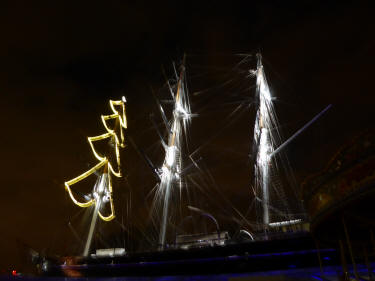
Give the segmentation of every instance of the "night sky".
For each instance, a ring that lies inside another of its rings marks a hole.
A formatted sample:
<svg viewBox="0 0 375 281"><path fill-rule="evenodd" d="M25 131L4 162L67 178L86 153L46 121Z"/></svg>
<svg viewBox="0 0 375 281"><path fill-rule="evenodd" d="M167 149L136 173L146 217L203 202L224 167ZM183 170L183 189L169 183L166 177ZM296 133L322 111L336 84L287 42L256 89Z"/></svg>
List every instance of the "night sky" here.
<svg viewBox="0 0 375 281"><path fill-rule="evenodd" d="M0 245L0 269L21 268L22 245L27 245L39 251L62 247L67 239L63 235L73 235L64 228L69 216L77 212L77 207L67 200L63 185L64 181L76 176L95 163L85 138L103 133L99 115L109 113L108 98L117 99L126 94L128 104L129 132L138 137L151 125L147 114L155 106L150 91L150 86L157 90L164 84L161 65L169 67L172 61L178 61L186 52L189 67L189 56L202 55L202 64L213 59L209 56L220 54L216 58L236 54L262 52L272 89L278 98L277 105L284 135L289 136L326 106L333 103L332 109L289 147L287 151L298 181L321 169L340 147L364 130L374 128L374 89L373 76L375 63L374 10L369 1L247 1L222 5L215 1L207 1L203 4L170 2L166 4L116 1L1 1L0 6L0 45L1 145L2 162ZM250 191L236 188L229 196L234 203ZM139 168L152 177L145 164L135 164ZM252 129L250 124L235 129L247 128L250 139ZM147 193L147 188L148 181L142 187L142 192ZM147 141L141 141L141 145L147 150ZM229 171L224 183L231 181ZM244 149L251 146L246 141Z"/></svg>

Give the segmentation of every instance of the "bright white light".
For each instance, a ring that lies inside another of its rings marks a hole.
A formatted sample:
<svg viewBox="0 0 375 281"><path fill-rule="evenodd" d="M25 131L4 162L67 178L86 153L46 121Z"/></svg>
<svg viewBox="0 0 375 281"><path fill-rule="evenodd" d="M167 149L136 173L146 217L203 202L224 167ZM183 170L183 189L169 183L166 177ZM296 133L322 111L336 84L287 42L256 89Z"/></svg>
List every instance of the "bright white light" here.
<svg viewBox="0 0 375 281"><path fill-rule="evenodd" d="M163 164L162 171L162 178L169 178L170 176L170 172L169 168L164 165Z"/></svg>
<svg viewBox="0 0 375 281"><path fill-rule="evenodd" d="M159 243L164 248L166 236L166 230L169 217L168 212L169 214L171 194L175 191L177 185L181 188L180 172L182 163L181 154L181 146L183 131L187 125L187 120L191 118L190 109L187 96L184 85L184 66L182 68L177 85L176 92L171 94L174 96L174 106L171 126L168 138L168 146L165 150L165 157L162 168L160 170L160 174L161 180L159 186L159 196L157 197L160 202L162 210L159 237ZM170 88L172 92L174 91Z"/></svg>
<svg viewBox="0 0 375 281"><path fill-rule="evenodd" d="M105 203L109 202L110 200L110 195L107 191L107 194L104 196L102 201Z"/></svg>
<svg viewBox="0 0 375 281"><path fill-rule="evenodd" d="M259 164L263 165L267 165L269 161L270 146L269 144L268 135L268 131L266 128L262 128L261 132L259 148L259 156L258 154L259 160Z"/></svg>
<svg viewBox="0 0 375 281"><path fill-rule="evenodd" d="M262 94L267 101L270 102L271 100L271 96L268 88L263 88L262 90L261 88Z"/></svg>
<svg viewBox="0 0 375 281"><path fill-rule="evenodd" d="M100 200L103 200L103 198L106 194L110 194L108 188L108 183L107 181L108 175L107 173L103 173L100 177L96 185L94 186L93 195L97 202Z"/></svg>
<svg viewBox="0 0 375 281"><path fill-rule="evenodd" d="M296 219L294 220L283 221L279 222L269 223L269 226L273 227L284 226L296 224L301 222L303 220L299 219Z"/></svg>
<svg viewBox="0 0 375 281"><path fill-rule="evenodd" d="M102 179L99 184L98 189L98 193L100 194L104 191L105 187L105 181Z"/></svg>
<svg viewBox="0 0 375 281"><path fill-rule="evenodd" d="M184 116L184 118L189 118L189 115L185 108L180 104L182 103L177 103L176 106L176 112Z"/></svg>
<svg viewBox="0 0 375 281"><path fill-rule="evenodd" d="M260 191L262 195L263 223L268 226L269 222L269 172L270 156L273 150L272 143L272 139L270 129L273 127L272 122L273 107L271 94L268 86L259 55L258 60L258 65L256 73L257 77L257 89L259 97L259 105L257 113L256 123L254 127L254 143L257 147L256 172L256 182L258 190Z"/></svg>
<svg viewBox="0 0 375 281"><path fill-rule="evenodd" d="M259 88L260 94L260 98L262 101L262 98L266 99L267 102L270 102L272 99L267 82L265 79L263 71L263 67L262 66L258 69L257 74L258 74L257 79L257 84Z"/></svg>
<svg viewBox="0 0 375 281"><path fill-rule="evenodd" d="M174 162L175 162L176 152L177 149L176 146L170 146L167 148L166 155L166 163L169 167L173 166Z"/></svg>
<svg viewBox="0 0 375 281"><path fill-rule="evenodd" d="M179 134L180 129L179 131L178 128L178 123L175 119L174 123L173 121L172 132L176 133L174 134Z"/></svg>
<svg viewBox="0 0 375 281"><path fill-rule="evenodd" d="M126 97L124 96L122 96L122 100L125 104L126 102Z"/></svg>

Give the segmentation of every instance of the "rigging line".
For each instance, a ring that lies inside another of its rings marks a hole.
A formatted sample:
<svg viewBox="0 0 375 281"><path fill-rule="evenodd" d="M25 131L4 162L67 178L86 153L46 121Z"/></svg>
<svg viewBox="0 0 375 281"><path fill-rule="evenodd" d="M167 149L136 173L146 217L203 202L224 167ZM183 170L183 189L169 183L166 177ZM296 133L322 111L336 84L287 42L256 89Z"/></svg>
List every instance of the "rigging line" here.
<svg viewBox="0 0 375 281"><path fill-rule="evenodd" d="M148 136L146 135L154 132L154 128L151 126L147 126L146 128L141 130L137 130L136 132L128 132L128 135L131 136L132 136L136 139L141 138L147 137ZM147 119L147 117L143 117L143 119ZM139 129L139 126L138 127Z"/></svg>
<svg viewBox="0 0 375 281"><path fill-rule="evenodd" d="M203 58L221 57L223 58L228 57L240 57L244 56L251 55L251 53L238 53L232 54L234 53L218 52L213 52L207 53L207 51L202 49L203 50L196 50L195 53L190 53L185 56L189 57L193 57L192 58L196 57L200 58L205 57Z"/></svg>
<svg viewBox="0 0 375 281"><path fill-rule="evenodd" d="M175 98L174 95L172 88L169 82L169 80L166 74L164 66L162 65L161 67L163 76L164 76L165 81L166 79L166 83L167 85L172 98L174 99Z"/></svg>
<svg viewBox="0 0 375 281"><path fill-rule="evenodd" d="M268 203L266 203L268 208L274 211L279 215L283 217L284 217L288 218L289 214L286 214L280 210L274 207ZM263 200L257 196L256 197L255 199L258 201L263 203Z"/></svg>
<svg viewBox="0 0 375 281"><path fill-rule="evenodd" d="M61 223L59 223L57 228L56 226L54 233L53 231L52 240L51 238L48 242L47 251L51 251L49 250L53 248L52 247L56 244L56 240L59 233L66 227L65 222ZM68 222L69 224L69 221Z"/></svg>
<svg viewBox="0 0 375 281"><path fill-rule="evenodd" d="M212 76L219 75L217 74L221 74L224 76L233 72L234 67L228 69L228 67L222 66L223 67L215 65L210 66L197 64L190 64L189 70L190 69L196 71L200 73L203 73L202 70L207 71L204 73L208 73L207 76L212 73Z"/></svg>
<svg viewBox="0 0 375 281"><path fill-rule="evenodd" d="M278 198L273 200L273 204L278 206L278 209L284 216L285 213L285 216L289 217L292 215L291 210L291 206L289 206L289 203L286 196L284 192L283 193L284 189L281 185L281 188L275 188L275 186L276 185L272 184L270 185L273 191L277 194ZM281 209L284 211L279 210L279 209ZM271 203L267 204L270 205L270 204ZM273 208L277 209L274 207L273 207Z"/></svg>
<svg viewBox="0 0 375 281"><path fill-rule="evenodd" d="M147 235L145 230L142 228L138 228L138 230L141 234L146 240L146 242L150 245L154 246L156 241L157 241L157 234L156 237L152 237L152 234L150 238L149 235Z"/></svg>
<svg viewBox="0 0 375 281"><path fill-rule="evenodd" d="M248 216L250 211L253 207L255 203L255 199L253 199L245 214L244 213L244 217L247 217ZM241 218L242 219L238 221L240 222L237 222L239 226L237 231L241 229L244 225L245 221Z"/></svg>
<svg viewBox="0 0 375 281"><path fill-rule="evenodd" d="M189 175L188 178L202 193L203 195L207 197L208 200L210 200L213 206L217 206L220 207L220 203L216 200L213 199L211 195L210 197L209 194L205 191L209 189L209 186L210 184L206 182L204 177L203 176L203 172L202 170L198 165L197 168L200 172L202 174L198 174L199 179L202 180L204 187L203 187L197 182Z"/></svg>
<svg viewBox="0 0 375 281"><path fill-rule="evenodd" d="M180 173L181 176L188 175L192 173L187 173L192 170L193 167L196 167L197 164L196 163L200 162L203 158L201 157L195 161L194 160L192 164L191 162L188 166L187 164L187 167L184 167Z"/></svg>
<svg viewBox="0 0 375 281"><path fill-rule="evenodd" d="M150 115L150 119L157 133L164 148L167 146L162 135L159 130L158 125L157 126L155 119L154 120L154 115L152 112Z"/></svg>
<svg viewBox="0 0 375 281"><path fill-rule="evenodd" d="M106 248L111 248L107 241L104 239L104 235L103 234L100 230L98 226L98 229L96 231L96 236Z"/></svg>
<svg viewBox="0 0 375 281"><path fill-rule="evenodd" d="M162 119L166 128L167 128L168 132L172 131L171 130L170 126L169 125L168 121L163 108L162 105L161 105L159 100L156 96L154 91L152 87L151 88L151 92L154 99L160 112Z"/></svg>
<svg viewBox="0 0 375 281"><path fill-rule="evenodd" d="M236 53L238 54L233 54L233 56L242 57L244 56L247 57L255 56L251 53Z"/></svg>
<svg viewBox="0 0 375 281"><path fill-rule="evenodd" d="M124 232L128 232L128 229L122 224L124 223L119 221L118 222L117 216L114 220L121 228ZM122 220L123 222L123 217L122 216Z"/></svg>
<svg viewBox="0 0 375 281"><path fill-rule="evenodd" d="M215 186L218 193L220 193L220 190L217 186L216 182L213 177L209 169L205 169L205 171L197 165L198 171L199 169L200 175L198 172L197 176L201 179L204 184L206 189L208 190L211 188L209 187L213 185ZM212 199L213 202L219 206L219 204L216 200ZM208 179L207 178L205 175L205 174L209 174ZM222 193L221 196L222 197L223 197ZM225 197L224 199L226 199Z"/></svg>
<svg viewBox="0 0 375 281"><path fill-rule="evenodd" d="M270 187L273 189L278 198L282 200L286 203L283 199L286 199L286 195L284 189L284 185L283 185L277 172L271 167L270 171L269 172ZM284 207L286 207L285 205ZM278 188L279 187L281 188Z"/></svg>
<svg viewBox="0 0 375 281"><path fill-rule="evenodd" d="M238 106L237 106L235 110L227 116L225 120L229 122L220 128L222 129L220 130L200 146L192 152L189 156L190 157L191 157L198 152L204 147L221 134L224 130L225 129L235 121L245 112L246 112L244 107L243 107L245 103L242 103ZM237 113L240 109L244 110L238 114L235 118L232 118L233 115Z"/></svg>
<svg viewBox="0 0 375 281"><path fill-rule="evenodd" d="M187 56L193 58L191 59L198 58L200 62L201 61L204 59L215 59L220 58L224 59L229 58L236 59L239 57L240 57L251 54L252 53L238 53L218 52L213 52L207 53L207 51L202 49L203 50L197 50L193 53L189 53Z"/></svg>
<svg viewBox="0 0 375 281"><path fill-rule="evenodd" d="M209 194L207 193L203 187L201 187L191 175L188 175L187 178L189 180L200 190L200 192L209 198L210 198Z"/></svg>
<svg viewBox="0 0 375 281"><path fill-rule="evenodd" d="M151 196L154 191L158 189L158 187L159 183L156 183L154 187L148 192L145 198L146 199L147 199Z"/></svg>
<svg viewBox="0 0 375 281"><path fill-rule="evenodd" d="M292 141L306 129L318 119L328 110L332 107L332 104L330 104L311 120L307 123L295 133L288 139L283 143L276 149L271 153L269 157L271 158L272 157L279 152Z"/></svg>
<svg viewBox="0 0 375 281"><path fill-rule="evenodd" d="M251 54L247 54L249 55L245 55L244 58L239 61L233 68L234 69L238 69L238 67L244 63L249 61L248 58L252 58L254 56Z"/></svg>
<svg viewBox="0 0 375 281"><path fill-rule="evenodd" d="M295 92L295 89L288 84L285 79L279 72L275 70L270 62L262 56L262 62L266 64L268 69L277 76L279 80L283 82L283 84L287 86L292 92Z"/></svg>
<svg viewBox="0 0 375 281"><path fill-rule="evenodd" d="M79 208L77 212L72 216L70 217L69 222L73 221L77 216L78 218L78 214L79 215L86 210L82 208Z"/></svg>
<svg viewBox="0 0 375 281"><path fill-rule="evenodd" d="M176 79L177 80L178 80L178 76L175 63L174 60L172 63L174 72Z"/></svg>
<svg viewBox="0 0 375 281"><path fill-rule="evenodd" d="M69 221L68 224L68 228L72 231L73 235L80 244L80 246L83 246L84 244L83 240L81 238L73 227L71 223Z"/></svg>
<svg viewBox="0 0 375 281"><path fill-rule="evenodd" d="M231 154L230 155L231 158L235 158L241 162L239 163L235 162L233 163L229 162L229 161L223 164L219 163L215 163L221 166L222 167L235 166L242 165L242 162L248 162L250 156L245 154L241 151L239 151L239 147L235 147L227 146L223 147L222 145L216 143L212 143L211 147L214 151L217 147L219 152L216 153L216 156L221 157L219 156Z"/></svg>
<svg viewBox="0 0 375 281"><path fill-rule="evenodd" d="M123 245L124 249L126 249L126 242L125 242L126 240L125 233L124 229L122 229L122 233ZM128 223L129 220L129 204L126 204L126 219ZM121 224L124 225L124 205L122 205L122 209ZM128 237L128 241L129 239L129 234L127 231L126 233ZM117 220L117 218L114 219Z"/></svg>
<svg viewBox="0 0 375 281"><path fill-rule="evenodd" d="M136 151L141 158L145 161L153 173L153 174L158 180L160 177L161 176L157 173L157 169L155 166L145 153L137 146L132 138L128 136L128 137L130 143ZM134 172L136 170L133 170L129 172ZM128 173L128 174L129 175L131 173Z"/></svg>
<svg viewBox="0 0 375 281"><path fill-rule="evenodd" d="M223 195L214 178L209 170L207 170L207 173L213 185L217 190L220 195L233 210L248 223L249 223L248 221L238 209L234 207L234 206L230 200Z"/></svg>
<svg viewBox="0 0 375 281"><path fill-rule="evenodd" d="M69 222L71 218L71 211L68 211L71 209L66 206L68 206L67 201L68 203L68 195L65 191L64 195L65 193L65 207L67 211L67 217Z"/></svg>
<svg viewBox="0 0 375 281"><path fill-rule="evenodd" d="M200 71L196 71L200 73L198 74L189 75L189 81L207 76L216 76L218 71L215 72L215 70L208 70L204 72ZM192 69L191 67L190 69Z"/></svg>
<svg viewBox="0 0 375 281"><path fill-rule="evenodd" d="M214 105L206 106L206 110L205 108L204 112L198 113L199 118L200 117L204 117L213 113L214 112L216 112L230 109L230 107L236 106L239 104L243 103L247 103L250 105L254 103L253 100L254 99L248 98L246 99L240 99L236 101L229 101L224 103L220 103L220 105Z"/></svg>
<svg viewBox="0 0 375 281"><path fill-rule="evenodd" d="M232 71L227 71L224 73L223 74L223 78L221 79L228 79L227 81L221 83L221 84L210 87L203 90L199 91L193 93L193 96L195 96L201 93L208 92L212 90L223 88L224 86L229 85L234 81L236 81L240 79L243 79L243 77L239 78L237 77L229 79L230 78L233 74L233 69L235 69L235 67L230 70ZM247 71L243 70L244 71L237 71L236 75L237 74L241 74L248 73L248 69Z"/></svg>
<svg viewBox="0 0 375 281"><path fill-rule="evenodd" d="M156 216L157 211L161 208L161 203L159 202L160 200L161 195L162 195L159 188L159 183L157 183L153 189L156 189L156 191L154 194L154 198L149 209L148 218L148 220L152 220L151 221L154 225L155 229L157 228L155 220L158 220L158 216ZM148 193L151 194L151 191Z"/></svg>
<svg viewBox="0 0 375 281"><path fill-rule="evenodd" d="M232 79L225 82L219 87L211 87L198 91L193 92L192 97L200 97L201 99L195 102L195 112L201 112L213 105L212 99L217 100L217 99L226 97L226 99L240 96L243 93L247 92L256 86L248 86L248 82L246 85L242 85L230 86L232 81L235 79Z"/></svg>
<svg viewBox="0 0 375 281"><path fill-rule="evenodd" d="M202 95L200 94L206 93L212 91L216 91L225 86L231 83L234 79L232 79L234 78L230 79L218 85L206 88L202 90L193 92L192 95L195 96Z"/></svg>

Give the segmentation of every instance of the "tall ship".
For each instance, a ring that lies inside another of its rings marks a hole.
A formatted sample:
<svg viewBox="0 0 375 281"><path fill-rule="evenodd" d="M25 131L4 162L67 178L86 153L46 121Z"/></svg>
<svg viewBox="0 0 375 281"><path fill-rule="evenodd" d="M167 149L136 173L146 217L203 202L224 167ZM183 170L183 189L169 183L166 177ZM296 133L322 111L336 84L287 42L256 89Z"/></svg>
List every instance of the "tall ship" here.
<svg viewBox="0 0 375 281"><path fill-rule="evenodd" d="M151 125L146 128L132 128L132 119L136 127L137 118L128 116L131 112L131 101L123 97L109 101L109 113L101 116L102 133L87 138L95 163L90 164L88 169L64 183L65 190L72 203L81 208L81 224L80 235L76 229L74 220L69 220L69 228L77 246L72 254L61 254L57 256L45 256L35 253L33 258L40 274L72 276L100 276L163 275L195 273L199 274L277 270L336 264L339 258L337 251L330 248L319 248L309 233L309 223L285 148L306 129L328 110L329 105L304 126L286 139L282 135L276 112L274 97L268 83L261 55L241 55L234 66L218 67L209 73L201 67L197 68L199 74L206 75L205 82L214 85L203 88L202 82L197 82L199 90L189 91L191 82L201 79L201 75L190 75L186 55L180 63L172 63L172 78L167 77L164 86L152 93L154 107L148 113ZM147 144L151 134L155 140L151 146Z"/></svg>

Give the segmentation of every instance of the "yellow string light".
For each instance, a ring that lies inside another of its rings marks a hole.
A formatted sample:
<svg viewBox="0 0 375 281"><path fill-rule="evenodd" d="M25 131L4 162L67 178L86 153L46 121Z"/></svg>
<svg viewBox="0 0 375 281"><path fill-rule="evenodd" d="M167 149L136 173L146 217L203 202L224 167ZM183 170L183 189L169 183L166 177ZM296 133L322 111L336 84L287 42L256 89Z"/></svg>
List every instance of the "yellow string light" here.
<svg viewBox="0 0 375 281"><path fill-rule="evenodd" d="M83 180L97 171L103 168L108 172L108 185L109 201L111 212L111 214L107 216L103 215L100 211L98 213L100 218L105 221L111 221L115 216L112 192L112 184L111 175L118 177L122 177L120 163L121 165L120 156L120 148L125 147L125 140L123 130L127 128L127 122L125 106L126 101L124 96L122 100L116 101L111 100L109 101L113 114L107 115L102 115L101 118L103 124L107 132L101 135L87 138L94 156L98 161L100 162L93 167L75 178L65 182L65 188L73 202L80 207L88 207L96 203L97 198L92 198L85 202L81 202L76 199L72 193L71 186ZM102 156L95 151L94 142L104 140L106 139L113 139L115 143L115 147L116 159L118 171L115 171L106 156ZM120 132L121 142L115 132L115 128L110 128L107 122L109 120L118 120L120 124ZM121 111L116 110L116 106L121 107Z"/></svg>

